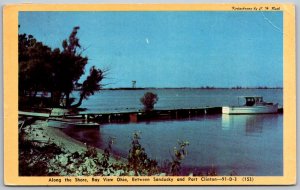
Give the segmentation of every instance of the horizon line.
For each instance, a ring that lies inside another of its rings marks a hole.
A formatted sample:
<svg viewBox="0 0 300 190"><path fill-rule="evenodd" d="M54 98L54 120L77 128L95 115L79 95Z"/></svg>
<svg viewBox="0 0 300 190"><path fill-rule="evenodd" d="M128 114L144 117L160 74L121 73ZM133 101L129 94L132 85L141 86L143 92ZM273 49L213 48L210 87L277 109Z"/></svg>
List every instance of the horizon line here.
<svg viewBox="0 0 300 190"><path fill-rule="evenodd" d="M206 86L202 87L134 87L136 88L130 87L113 87L101 88L104 89L282 89L284 88L279 86L277 87L262 86L252 87L244 87L240 86L228 87L219 87L209 86Z"/></svg>

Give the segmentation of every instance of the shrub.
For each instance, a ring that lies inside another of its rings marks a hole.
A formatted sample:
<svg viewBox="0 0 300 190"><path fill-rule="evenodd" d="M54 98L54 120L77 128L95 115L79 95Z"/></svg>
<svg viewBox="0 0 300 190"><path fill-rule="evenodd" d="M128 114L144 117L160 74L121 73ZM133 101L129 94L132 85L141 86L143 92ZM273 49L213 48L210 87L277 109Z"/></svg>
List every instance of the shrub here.
<svg viewBox="0 0 300 190"><path fill-rule="evenodd" d="M146 92L148 93L145 93L143 97L140 100L143 105L144 105L144 109L147 111L149 111L153 110L154 106L154 104L156 104L158 100L158 98L157 94L150 92Z"/></svg>
<svg viewBox="0 0 300 190"><path fill-rule="evenodd" d="M141 175L151 175L157 173L158 173L157 161L152 159L148 158L148 156L144 149L139 142L140 136L141 135L137 132L136 131L133 135L131 147L129 151L128 158L128 166L129 171L134 171L134 175L136 176Z"/></svg>
<svg viewBox="0 0 300 190"><path fill-rule="evenodd" d="M175 157L172 158L173 160L171 164L171 174L175 176L180 174L181 164L185 157L186 155L187 157L187 152L185 148L189 145L189 142L187 141L178 141L179 148L178 150L175 146L174 149L174 153Z"/></svg>

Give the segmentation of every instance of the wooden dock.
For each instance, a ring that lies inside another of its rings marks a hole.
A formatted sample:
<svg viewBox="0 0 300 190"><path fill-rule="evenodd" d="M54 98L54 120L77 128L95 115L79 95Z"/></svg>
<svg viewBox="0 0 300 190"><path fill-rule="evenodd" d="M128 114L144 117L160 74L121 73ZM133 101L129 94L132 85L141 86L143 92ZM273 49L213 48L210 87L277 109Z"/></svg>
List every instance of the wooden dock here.
<svg viewBox="0 0 300 190"><path fill-rule="evenodd" d="M69 114L64 110L56 111L51 113L45 113L29 112L19 111L19 116L39 118L42 119L48 119L49 117L56 118L65 118L70 119L75 118L83 121L87 121L100 123L124 123L145 121L166 120L173 120L190 118L208 115L218 114L222 114L222 107L205 107L201 108L179 109L154 110L148 112L142 111L123 112L105 113L89 113ZM282 108L278 110L278 113L282 113L283 109Z"/></svg>
<svg viewBox="0 0 300 190"><path fill-rule="evenodd" d="M212 114L221 114L222 112L222 107L209 107L205 108L182 109L162 110L155 110L148 112L141 111L129 112L102 113L83 113L76 115L82 118L84 120L91 121L99 123L120 123L137 122L141 121L160 120L172 120L188 118L195 117L203 115ZM64 117L72 117L72 115L64 115Z"/></svg>

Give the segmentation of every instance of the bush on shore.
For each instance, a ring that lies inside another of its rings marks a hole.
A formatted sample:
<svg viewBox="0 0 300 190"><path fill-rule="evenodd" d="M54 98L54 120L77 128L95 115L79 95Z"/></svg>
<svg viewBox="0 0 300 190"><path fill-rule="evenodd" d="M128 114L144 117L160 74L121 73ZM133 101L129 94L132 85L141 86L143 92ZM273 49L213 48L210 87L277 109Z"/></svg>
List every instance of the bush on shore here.
<svg viewBox="0 0 300 190"><path fill-rule="evenodd" d="M127 161L120 161L112 158L111 151L112 151L113 139L110 139L107 147L102 154L97 152L96 148L88 146L87 147L86 151L76 152L72 153L58 146L52 142L39 142L26 140L24 132L23 130L19 135L19 175L22 176L151 176L155 175L160 176L166 176L164 175L175 176L184 175L181 170L181 166L182 162L187 155L186 147L190 144L186 141L178 141L178 148L174 147L174 155L171 162L166 160L160 167L156 160L149 158L145 150L140 143L140 133L134 133L132 139L131 145L127 159ZM198 175L217 175L215 168L211 168L206 172L198 172ZM197 173L187 173L190 175L194 175Z"/></svg>
<svg viewBox="0 0 300 190"><path fill-rule="evenodd" d="M145 150L140 143L140 133L134 133L132 139L130 150L126 162L117 161L113 159L110 152L112 151L113 139L110 139L107 147L102 154L97 152L96 148L88 146L87 147L86 151L72 153L58 146L52 142L38 142L26 140L26 131L21 131L19 135L19 175L22 176L140 176L163 175L174 175L173 169L165 170L163 168L159 167L157 161L149 158ZM179 165L181 164L174 161L167 164L169 166ZM170 173L161 173L166 171L170 171Z"/></svg>

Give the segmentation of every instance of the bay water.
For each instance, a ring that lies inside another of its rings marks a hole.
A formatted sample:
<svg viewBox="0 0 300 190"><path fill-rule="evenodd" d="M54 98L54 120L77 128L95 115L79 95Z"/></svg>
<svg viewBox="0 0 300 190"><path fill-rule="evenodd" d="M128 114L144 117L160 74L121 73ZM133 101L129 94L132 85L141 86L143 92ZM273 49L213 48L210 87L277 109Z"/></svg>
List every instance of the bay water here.
<svg viewBox="0 0 300 190"><path fill-rule="evenodd" d="M250 176L279 176L283 175L283 114L235 115L215 114L217 115L205 115L187 119L115 124L107 124L101 125L99 129L83 129L69 128L62 130L71 137L93 146L103 149L107 147L110 139L114 137L113 153L122 157L126 157L130 148L133 133L139 132L141 137L140 142L145 149L149 157L155 159L162 165L166 159L171 161L174 156L174 147L179 148L177 142L182 140L190 142L186 148L187 154L182 163L182 171L195 173L212 168L216 170L218 175L229 175L233 173L237 175ZM283 101L282 89L240 89L238 90L228 89L154 89L150 91L158 94L159 100L155 108L160 109L191 108L196 108L210 106L238 105L237 96L263 96L266 101L277 103L282 107ZM108 112L130 111L142 109L139 99L143 94L150 90L105 90L100 93L93 96L81 106L89 109L85 112L101 113Z"/></svg>

